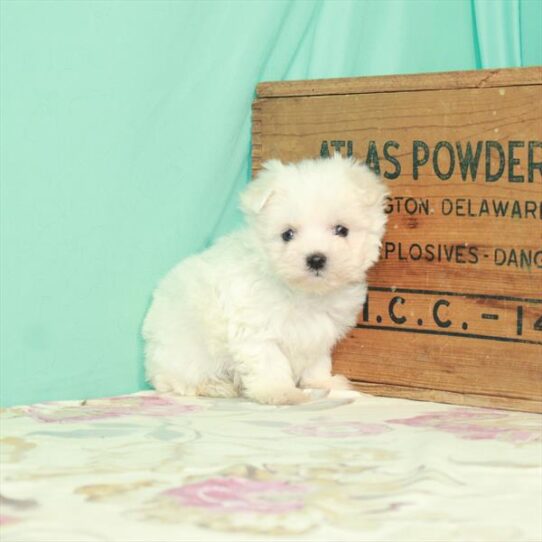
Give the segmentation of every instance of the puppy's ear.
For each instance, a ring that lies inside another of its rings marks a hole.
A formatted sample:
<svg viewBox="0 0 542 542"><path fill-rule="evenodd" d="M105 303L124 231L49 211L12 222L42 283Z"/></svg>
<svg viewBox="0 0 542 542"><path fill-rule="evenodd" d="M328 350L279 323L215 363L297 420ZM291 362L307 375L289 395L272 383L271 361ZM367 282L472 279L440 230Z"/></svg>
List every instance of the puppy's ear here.
<svg viewBox="0 0 542 542"><path fill-rule="evenodd" d="M364 205L369 206L383 207L386 199L389 193L387 185L374 171L365 164L353 159L350 162L350 167L351 175L362 198Z"/></svg>
<svg viewBox="0 0 542 542"><path fill-rule="evenodd" d="M389 192L386 183L371 169L366 165L352 159L349 166L350 171L349 175L354 185L354 193L361 210L359 219L364 228L376 235L379 242L384 233L384 228L387 221L387 215L385 212L385 206Z"/></svg>
<svg viewBox="0 0 542 542"><path fill-rule="evenodd" d="M285 166L278 160L270 160L263 163L261 170L240 195L241 209L246 215L256 215L261 212L274 192L274 186L276 177Z"/></svg>

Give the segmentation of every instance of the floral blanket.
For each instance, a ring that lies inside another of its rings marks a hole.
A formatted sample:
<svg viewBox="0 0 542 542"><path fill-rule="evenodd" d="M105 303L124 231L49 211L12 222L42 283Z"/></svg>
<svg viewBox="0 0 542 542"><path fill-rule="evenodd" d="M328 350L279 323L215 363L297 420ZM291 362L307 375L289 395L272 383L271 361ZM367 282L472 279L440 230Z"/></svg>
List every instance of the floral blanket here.
<svg viewBox="0 0 542 542"><path fill-rule="evenodd" d="M537 415L366 396L352 392L336 392L303 405L287 407L264 406L239 399L183 398L145 392L97 400L48 403L4 409L1 421L1 540L6 542L149 541L312 541L513 542L542 540L542 466L541 417Z"/></svg>

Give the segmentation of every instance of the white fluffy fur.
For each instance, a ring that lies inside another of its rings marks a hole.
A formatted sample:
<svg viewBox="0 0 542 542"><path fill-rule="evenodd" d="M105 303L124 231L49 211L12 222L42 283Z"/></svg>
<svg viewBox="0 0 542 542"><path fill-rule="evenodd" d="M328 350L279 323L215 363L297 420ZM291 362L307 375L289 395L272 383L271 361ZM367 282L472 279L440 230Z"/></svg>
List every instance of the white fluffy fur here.
<svg viewBox="0 0 542 542"><path fill-rule="evenodd" d="M209 249L178 264L159 284L143 326L143 334L146 341L146 372L149 380L158 391L172 391L182 395L243 396L267 404L292 404L305 401L307 397L300 388L338 389L350 386L346 378L331 374L331 351L336 342L353 326L366 297L366 272L377 259L386 220L384 210L385 186L374 173L354 160L336 156L332 158L311 160L285 165L275 160L265 163L262 171L241 196L241 206L247 220L245 227L221 239ZM306 257L316 252L326 254L326 266L317 272L308 268ZM295 231L294 239L286 243L280 235L289 228ZM341 224L350 230L346 237L337 236L335 226Z"/></svg>

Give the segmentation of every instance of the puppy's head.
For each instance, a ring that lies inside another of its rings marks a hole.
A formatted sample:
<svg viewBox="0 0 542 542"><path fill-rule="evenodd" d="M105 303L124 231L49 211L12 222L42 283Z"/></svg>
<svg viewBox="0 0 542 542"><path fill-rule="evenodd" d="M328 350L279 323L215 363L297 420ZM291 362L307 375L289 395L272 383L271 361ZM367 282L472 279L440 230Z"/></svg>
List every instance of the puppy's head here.
<svg viewBox="0 0 542 542"><path fill-rule="evenodd" d="M377 259L386 221L384 206L387 191L383 182L368 168L355 160L336 155L332 158L307 160L294 164L283 164L277 160L266 162L255 180L249 184L241 196L241 206L249 224L255 231L275 273L291 287L313 292L325 293L349 284L362 282L368 269Z"/></svg>

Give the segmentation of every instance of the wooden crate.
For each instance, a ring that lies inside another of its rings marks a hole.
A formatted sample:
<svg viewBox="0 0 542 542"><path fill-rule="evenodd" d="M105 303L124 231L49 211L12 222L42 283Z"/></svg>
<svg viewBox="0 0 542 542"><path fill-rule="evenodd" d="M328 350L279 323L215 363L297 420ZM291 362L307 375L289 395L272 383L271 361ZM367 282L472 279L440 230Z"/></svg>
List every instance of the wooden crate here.
<svg viewBox="0 0 542 542"><path fill-rule="evenodd" d="M357 382L359 389L378 394L473 405L542 412L542 67L528 68L259 84L253 107L253 167L256 172L264 159L275 158L290 161L337 152L362 158L388 180L391 193L388 229L381 252L381 260L371 272L369 297L356 327L334 352L335 369Z"/></svg>

